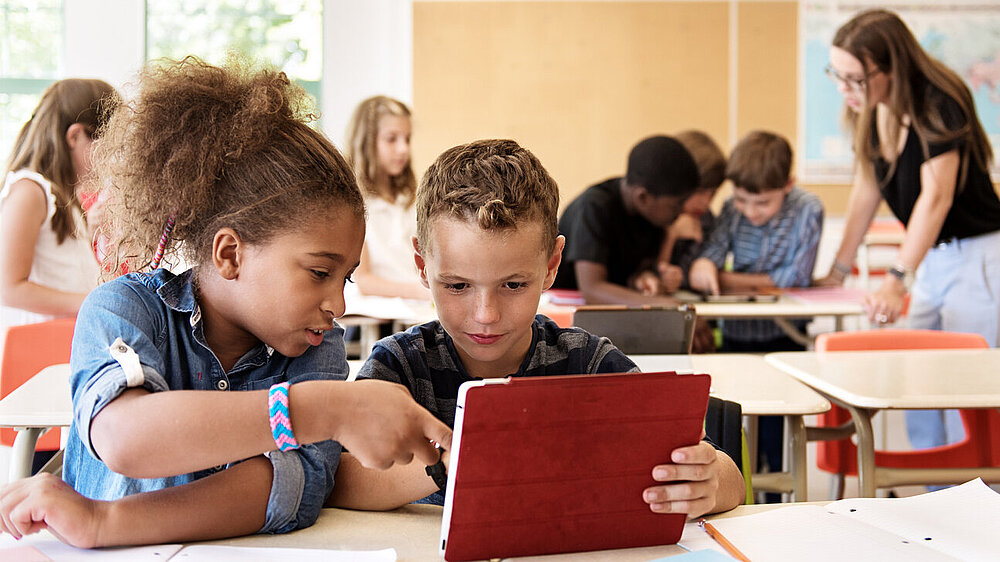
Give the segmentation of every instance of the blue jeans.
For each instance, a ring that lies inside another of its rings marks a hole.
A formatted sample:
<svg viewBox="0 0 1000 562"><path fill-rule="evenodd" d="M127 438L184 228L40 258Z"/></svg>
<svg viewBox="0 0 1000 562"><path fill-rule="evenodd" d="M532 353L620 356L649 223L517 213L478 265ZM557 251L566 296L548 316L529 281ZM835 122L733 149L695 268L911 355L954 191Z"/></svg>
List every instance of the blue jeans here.
<svg viewBox="0 0 1000 562"><path fill-rule="evenodd" d="M1000 345L1000 240L1000 231L939 244L930 250L918 269L912 290L908 324L910 329L928 329L981 334L992 347ZM943 445L961 440L965 436L958 410L917 410L905 412L910 443L917 449ZM961 376L961 374L942 373L942 376Z"/></svg>

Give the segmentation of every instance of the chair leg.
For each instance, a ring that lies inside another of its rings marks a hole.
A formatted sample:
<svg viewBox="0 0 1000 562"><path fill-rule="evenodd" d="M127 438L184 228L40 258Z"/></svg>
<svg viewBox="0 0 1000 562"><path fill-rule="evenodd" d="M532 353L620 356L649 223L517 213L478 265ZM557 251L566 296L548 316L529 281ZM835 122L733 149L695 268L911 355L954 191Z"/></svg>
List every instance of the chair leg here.
<svg viewBox="0 0 1000 562"><path fill-rule="evenodd" d="M843 473L831 474L831 479L830 498L833 500L843 499L845 490L845 476Z"/></svg>

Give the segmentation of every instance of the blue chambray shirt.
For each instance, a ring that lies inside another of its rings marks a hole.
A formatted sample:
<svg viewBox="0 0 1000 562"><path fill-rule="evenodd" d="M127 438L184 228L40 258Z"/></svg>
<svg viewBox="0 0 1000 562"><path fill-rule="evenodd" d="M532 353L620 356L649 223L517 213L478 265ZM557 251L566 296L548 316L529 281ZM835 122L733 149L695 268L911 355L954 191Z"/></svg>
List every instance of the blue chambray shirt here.
<svg viewBox="0 0 1000 562"><path fill-rule="evenodd" d="M281 381L298 382L317 379L344 380L348 371L341 327L327 332L321 345L309 348L301 357L288 358L261 344L239 359L227 374L205 342L200 310L195 297L192 270L176 275L162 269L151 273L129 274L100 286L87 297L80 310L72 343L71 382L74 416L67 444L62 478L82 494L92 499L111 500L132 494L184 484L226 468L219 467L166 478L134 479L113 472L97 457L90 439L90 422L107 405L130 386L140 386L151 392L174 390L261 390ZM262 533L281 533L313 524L333 486L335 472L340 461L341 445L335 441L323 441L293 451L268 453L274 472ZM137 354L142 373L128 373L112 355L110 347L119 338ZM197 440L202 428L188 427L186 439Z"/></svg>
<svg viewBox="0 0 1000 562"><path fill-rule="evenodd" d="M740 273L767 273L777 288L810 287L824 218L824 210L820 200L816 195L795 186L786 196L779 211L764 225L754 226L735 208L733 196L726 201L709 237L702 247L700 257L708 258L721 270L730 251L733 255L733 271ZM785 332L772 320L751 319L747 320L725 320L723 327L723 336L743 342L752 341L763 342L784 336ZM804 329L806 321L793 321L800 329Z"/></svg>

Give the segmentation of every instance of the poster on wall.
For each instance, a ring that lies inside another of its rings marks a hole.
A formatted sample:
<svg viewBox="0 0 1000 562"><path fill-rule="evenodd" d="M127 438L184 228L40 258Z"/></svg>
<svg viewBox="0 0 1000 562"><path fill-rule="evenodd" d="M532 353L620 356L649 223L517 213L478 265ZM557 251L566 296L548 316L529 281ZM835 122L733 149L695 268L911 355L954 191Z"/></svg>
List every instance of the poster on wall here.
<svg viewBox="0 0 1000 562"><path fill-rule="evenodd" d="M950 1L946 0L921 0L878 2L867 0L842 1L832 0L801 0L799 19L799 59L801 66L799 74L799 178L808 183L849 183L852 175L853 157L850 140L842 125L843 102L835 84L823 72L829 61L829 50L835 30L860 10L877 7L886 8L898 13L927 52L955 71L965 80L973 95L979 117L993 146L995 155L1000 157L1000 2L989 0ZM1000 180L1000 169L995 158L991 172L995 181Z"/></svg>

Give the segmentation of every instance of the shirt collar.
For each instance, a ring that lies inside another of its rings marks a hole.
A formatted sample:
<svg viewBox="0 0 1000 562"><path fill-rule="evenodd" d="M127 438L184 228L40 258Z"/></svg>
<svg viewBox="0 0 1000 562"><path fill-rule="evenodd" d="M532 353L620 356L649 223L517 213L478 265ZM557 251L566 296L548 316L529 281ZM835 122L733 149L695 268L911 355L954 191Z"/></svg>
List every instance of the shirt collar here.
<svg viewBox="0 0 1000 562"><path fill-rule="evenodd" d="M165 271L157 271L155 275L160 276L169 276L157 290L158 295L167 307L179 312L191 312L200 317L194 289L194 269L192 268L175 276Z"/></svg>

